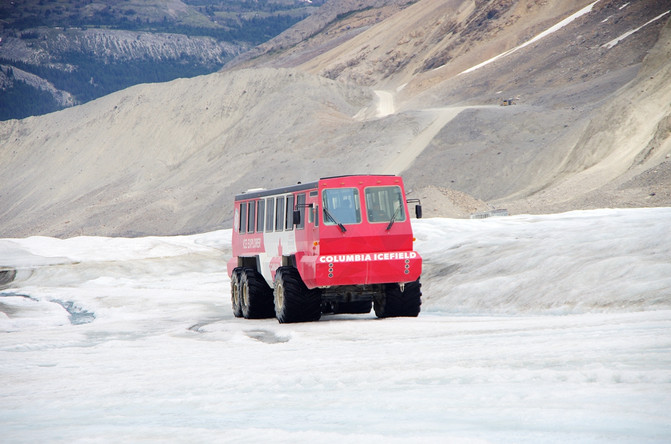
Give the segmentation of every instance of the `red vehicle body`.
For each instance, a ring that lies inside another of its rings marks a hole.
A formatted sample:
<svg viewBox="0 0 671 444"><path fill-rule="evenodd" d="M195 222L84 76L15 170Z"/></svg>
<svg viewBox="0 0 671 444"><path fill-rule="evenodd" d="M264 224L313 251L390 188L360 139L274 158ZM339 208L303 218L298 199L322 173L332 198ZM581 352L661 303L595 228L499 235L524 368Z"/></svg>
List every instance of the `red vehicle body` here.
<svg viewBox="0 0 671 444"><path fill-rule="evenodd" d="M280 322L297 322L317 320L324 313L367 313L374 306L377 317L418 315L421 302L420 282L422 259L413 248L413 236L403 182L399 176L360 175L323 178L314 182L270 190L251 190L235 197L234 225L232 237L233 256L228 263L228 273L231 278L231 295L234 314L239 317L259 318L276 316ZM421 206L416 206L417 217L421 217Z"/></svg>

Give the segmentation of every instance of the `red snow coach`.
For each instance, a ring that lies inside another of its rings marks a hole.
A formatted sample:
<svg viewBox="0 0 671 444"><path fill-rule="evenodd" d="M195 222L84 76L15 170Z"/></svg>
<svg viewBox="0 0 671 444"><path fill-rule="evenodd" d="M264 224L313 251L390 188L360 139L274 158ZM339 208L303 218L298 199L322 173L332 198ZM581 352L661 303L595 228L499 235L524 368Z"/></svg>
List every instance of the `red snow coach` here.
<svg viewBox="0 0 671 444"><path fill-rule="evenodd" d="M397 176L375 175L359 175L323 178L318 181L269 190L251 190L235 197L234 225L232 237L233 258L228 262L228 273L231 278L231 295L233 311L236 317L255 318L277 317L280 323L315 321L324 313L368 313L373 305L377 317L418 316L421 304L420 277L422 262L420 255L413 250L413 236L402 179ZM416 217L421 217L421 205L415 207Z"/></svg>

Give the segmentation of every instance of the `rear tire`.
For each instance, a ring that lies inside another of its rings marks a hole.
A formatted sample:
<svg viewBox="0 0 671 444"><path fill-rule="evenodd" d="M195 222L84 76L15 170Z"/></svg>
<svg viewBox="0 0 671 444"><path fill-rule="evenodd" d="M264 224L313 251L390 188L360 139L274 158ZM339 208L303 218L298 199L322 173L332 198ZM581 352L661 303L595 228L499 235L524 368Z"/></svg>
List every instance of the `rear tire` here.
<svg viewBox="0 0 671 444"><path fill-rule="evenodd" d="M250 268L246 268L242 270L240 277L240 300L242 315L247 319L260 319L274 317L275 312L274 307L272 291L262 276L255 270Z"/></svg>
<svg viewBox="0 0 671 444"><path fill-rule="evenodd" d="M280 323L310 322L319 320L321 316L321 299L319 290L309 290L305 285L296 269L292 267L279 267L276 272L274 284L274 295L275 315Z"/></svg>
<svg viewBox="0 0 671 444"><path fill-rule="evenodd" d="M231 298L232 310L235 317L239 318L243 316L242 311L240 293L240 269L236 267L233 271L231 278Z"/></svg>
<svg viewBox="0 0 671 444"><path fill-rule="evenodd" d="M403 293L398 283L390 284L385 284L383 287L384 294L374 300L374 305L375 314L378 318L395 317L417 317L420 311L421 301L421 284L418 279L417 281L406 283Z"/></svg>

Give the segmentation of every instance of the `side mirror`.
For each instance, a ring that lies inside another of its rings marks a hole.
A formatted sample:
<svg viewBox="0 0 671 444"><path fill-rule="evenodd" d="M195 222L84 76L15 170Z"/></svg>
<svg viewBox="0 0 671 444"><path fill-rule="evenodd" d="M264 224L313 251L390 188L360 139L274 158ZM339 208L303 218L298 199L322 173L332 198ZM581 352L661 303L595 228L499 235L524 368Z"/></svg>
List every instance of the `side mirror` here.
<svg viewBox="0 0 671 444"><path fill-rule="evenodd" d="M414 198L412 199L407 199L408 204L409 203L416 203L415 208L415 215L417 219L422 218L422 211L421 202L418 198Z"/></svg>
<svg viewBox="0 0 671 444"><path fill-rule="evenodd" d="M294 210L293 213L293 224L296 225L300 225L301 221L301 211L299 210Z"/></svg>

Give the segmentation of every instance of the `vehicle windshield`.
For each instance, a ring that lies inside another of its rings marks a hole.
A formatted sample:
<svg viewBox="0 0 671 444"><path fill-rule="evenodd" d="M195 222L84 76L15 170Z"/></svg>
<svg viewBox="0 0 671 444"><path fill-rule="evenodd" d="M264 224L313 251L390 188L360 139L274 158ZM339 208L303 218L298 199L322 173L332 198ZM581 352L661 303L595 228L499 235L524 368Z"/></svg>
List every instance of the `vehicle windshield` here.
<svg viewBox="0 0 671 444"><path fill-rule="evenodd" d="M359 194L357 188L335 188L333 189L325 189L323 192L323 216L324 224L328 225L349 224L361 223L361 212Z"/></svg>
<svg viewBox="0 0 671 444"><path fill-rule="evenodd" d="M406 218L402 193L399 186L381 186L377 187L367 187L365 190L365 198L368 220L370 223L389 223L392 221L404 221Z"/></svg>

